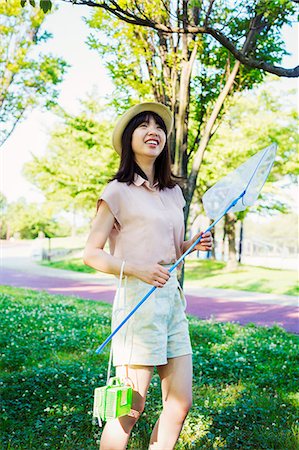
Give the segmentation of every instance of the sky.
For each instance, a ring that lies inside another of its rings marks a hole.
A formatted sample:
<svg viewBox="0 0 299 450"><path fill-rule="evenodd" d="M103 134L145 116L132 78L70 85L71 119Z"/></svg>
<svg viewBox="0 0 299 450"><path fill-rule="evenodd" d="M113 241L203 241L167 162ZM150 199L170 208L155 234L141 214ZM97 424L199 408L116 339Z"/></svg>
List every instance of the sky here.
<svg viewBox="0 0 299 450"><path fill-rule="evenodd" d="M69 113L76 114L80 112L80 103L78 99L82 99L95 88L99 97L105 98L111 96L113 91L113 85L107 73L99 56L84 43L90 31L82 19L83 16L89 17L91 8L61 3L57 12L47 16L44 26L45 29L53 34L53 38L39 48L63 58L71 65L60 86L59 104ZM28 113L26 120L19 124L11 136L0 149L1 167L1 179L0 190L7 198L9 202L14 201L23 196L30 202L42 202L44 197L35 186L28 182L22 175L22 168L24 163L32 159L32 154L41 155L46 151L51 129L55 126L57 119L53 113L40 111L36 109ZM292 29L286 29L284 34L287 44L287 48L291 55L285 58L282 65L286 67L293 67L297 64L298 54L298 25ZM298 87L298 81L294 79L281 79L281 83L290 87Z"/></svg>

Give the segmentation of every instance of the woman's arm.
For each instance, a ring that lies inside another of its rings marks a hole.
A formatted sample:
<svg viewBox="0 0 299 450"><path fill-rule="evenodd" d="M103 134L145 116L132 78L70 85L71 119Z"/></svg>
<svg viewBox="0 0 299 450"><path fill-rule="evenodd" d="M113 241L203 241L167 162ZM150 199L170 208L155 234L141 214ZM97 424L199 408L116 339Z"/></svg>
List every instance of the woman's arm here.
<svg viewBox="0 0 299 450"><path fill-rule="evenodd" d="M119 275L121 270L122 260L111 255L104 251L104 247L113 227L115 219L106 202L102 200L99 206L97 214L93 222L91 230L84 250L83 259L85 264L99 271L116 275ZM141 267L138 263L125 260L124 274L127 275L136 277L144 281L157 287L162 287L170 277L169 273L167 269L158 264L152 264Z"/></svg>
<svg viewBox="0 0 299 450"><path fill-rule="evenodd" d="M83 255L83 260L85 264L99 271L116 275L120 273L122 262L123 261L109 254L103 250L114 224L115 219L108 206L105 201L101 201L97 214L93 222L91 230L86 243Z"/></svg>
<svg viewBox="0 0 299 450"><path fill-rule="evenodd" d="M184 254L199 237L202 236L201 240L194 248L190 253L197 250L202 251L208 251L212 249L213 240L212 237L211 232L204 233L203 232L196 234L194 237L187 241L184 241L181 247L182 254Z"/></svg>

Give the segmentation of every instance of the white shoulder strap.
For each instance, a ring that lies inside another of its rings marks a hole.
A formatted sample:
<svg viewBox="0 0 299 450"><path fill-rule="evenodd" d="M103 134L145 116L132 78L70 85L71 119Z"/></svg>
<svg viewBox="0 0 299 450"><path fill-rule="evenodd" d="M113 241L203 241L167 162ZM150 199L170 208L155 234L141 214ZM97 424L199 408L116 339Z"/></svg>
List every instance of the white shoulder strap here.
<svg viewBox="0 0 299 450"><path fill-rule="evenodd" d="M117 303L119 303L119 299L120 291L122 284L123 273L125 264L125 261L123 261L121 267L119 280L118 285L117 295L118 295L117 299ZM109 359L107 375L107 384L108 384L110 377L111 372L112 356L112 342L111 340L111 345Z"/></svg>

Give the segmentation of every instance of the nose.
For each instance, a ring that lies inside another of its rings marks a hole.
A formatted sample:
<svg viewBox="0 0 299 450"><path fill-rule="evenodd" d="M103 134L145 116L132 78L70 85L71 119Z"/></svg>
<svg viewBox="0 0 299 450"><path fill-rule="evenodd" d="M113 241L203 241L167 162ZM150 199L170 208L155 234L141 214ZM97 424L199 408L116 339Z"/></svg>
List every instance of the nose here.
<svg viewBox="0 0 299 450"><path fill-rule="evenodd" d="M148 134L152 135L153 134L157 136L158 135L158 131L156 125L150 125L148 129Z"/></svg>
<svg viewBox="0 0 299 450"><path fill-rule="evenodd" d="M157 137L158 135L156 131L155 130L152 130L148 131L147 135L153 137Z"/></svg>

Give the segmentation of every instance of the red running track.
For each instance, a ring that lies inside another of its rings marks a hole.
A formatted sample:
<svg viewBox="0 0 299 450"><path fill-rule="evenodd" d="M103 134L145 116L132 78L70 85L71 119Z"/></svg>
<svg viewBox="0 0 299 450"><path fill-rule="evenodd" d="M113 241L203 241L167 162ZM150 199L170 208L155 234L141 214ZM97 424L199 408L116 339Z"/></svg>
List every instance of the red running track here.
<svg viewBox="0 0 299 450"><path fill-rule="evenodd" d="M187 313L194 315L201 319L208 319L212 317L216 321L225 322L230 321L237 322L241 324L253 323L263 326L271 326L276 324L282 327L288 332L299 333L298 310L297 306L284 306L277 304L264 304L260 302L246 301L239 301L225 297L225 290L223 298L206 297L191 295L186 295L187 301ZM23 272L17 272L11 269L1 268L0 284L46 291L51 294L60 294L74 296L87 299L104 301L112 304L115 291L115 287L77 281L72 279L49 276L41 276Z"/></svg>

